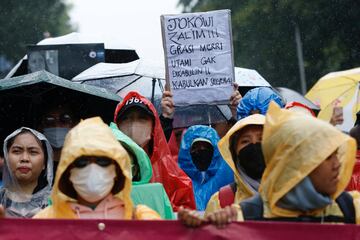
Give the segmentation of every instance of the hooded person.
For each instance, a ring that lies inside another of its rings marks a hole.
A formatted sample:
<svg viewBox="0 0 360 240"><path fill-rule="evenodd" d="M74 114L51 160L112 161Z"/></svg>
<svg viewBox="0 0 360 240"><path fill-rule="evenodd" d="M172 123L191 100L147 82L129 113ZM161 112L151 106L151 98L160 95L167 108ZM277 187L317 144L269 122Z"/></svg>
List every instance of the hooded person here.
<svg viewBox="0 0 360 240"><path fill-rule="evenodd" d="M279 108L275 103L271 103L266 118L263 134L262 145L266 166L260 185L258 194L241 202L234 215L235 206L217 211L206 219L221 226L237 217L237 220L261 220L303 222L336 222L360 224L360 192L344 192L350 179L355 161L356 144L354 139L345 134L326 122L307 115ZM203 220L194 222L194 216L190 211L181 210L178 217L191 226L199 226Z"/></svg>
<svg viewBox="0 0 360 240"><path fill-rule="evenodd" d="M261 177L265 168L265 163L261 148L261 141L263 130L263 126L265 122L265 116L260 114L254 114L238 121L219 142L218 145L221 155L232 170L235 178L235 182L223 187L211 197L207 205L206 212L205 214L208 214L226 206L233 204L238 204L243 200L251 197L258 192Z"/></svg>
<svg viewBox="0 0 360 240"><path fill-rule="evenodd" d="M353 128L350 129L349 134L352 137L356 140L357 146L356 158L356 162L354 167L352 176L347 188L347 191L350 191L355 190L360 191L360 113L359 111L356 115L356 121Z"/></svg>
<svg viewBox="0 0 360 240"><path fill-rule="evenodd" d="M189 128L185 133L182 139L178 157L178 164L192 180L197 210L204 211L209 200L212 194L219 190L219 188L234 181L233 173L229 167L224 161L220 154L217 146L219 139L219 137L215 129L207 126L200 125L196 125Z"/></svg>
<svg viewBox="0 0 360 240"><path fill-rule="evenodd" d="M269 105L271 101L276 102L280 107L284 107L284 102L280 96L273 90L269 87L260 87L249 90L240 101L237 107L237 120L244 118L252 114L258 113L264 115L266 114Z"/></svg>
<svg viewBox="0 0 360 240"><path fill-rule="evenodd" d="M262 147L267 167L264 173L259 190L262 210L259 215L259 219L272 219L302 221L335 222L347 222L360 223L359 208L359 193L350 194L344 191L351 177L355 161L356 144L354 139L344 134L328 123L307 115L280 109L273 102L266 117L262 143ZM241 207L244 212L248 209L246 200ZM248 218L247 214L243 214L244 219ZM247 200L250 202L255 200Z"/></svg>
<svg viewBox="0 0 360 240"><path fill-rule="evenodd" d="M5 216L10 217L15 217L30 218L48 205L48 200L51 192L51 188L53 180L53 153L51 145L44 135L30 128L25 127L21 127L6 137L3 147L4 157L5 163L3 167L3 186L0 191L0 200L1 204L5 209Z"/></svg>
<svg viewBox="0 0 360 240"><path fill-rule="evenodd" d="M191 179L181 170L172 156L170 151L157 113L150 101L136 92L129 92L121 103L119 103L115 111L114 120L119 129L133 140L140 146L141 146L148 155L151 161L153 172L150 182L157 182L162 183L173 207L176 212L179 206L185 206L194 209L195 205L194 197L192 189Z"/></svg>
<svg viewBox="0 0 360 240"><path fill-rule="evenodd" d="M117 140L108 126L98 117L93 117L82 121L67 134L62 151L51 196L53 204L37 214L36 218L90 219L88 218L105 219L160 219L160 216L153 210L143 205L134 206L130 196L131 190L131 169L130 158L126 151Z"/></svg>
<svg viewBox="0 0 360 240"><path fill-rule="evenodd" d="M132 172L132 186L131 197L134 204L142 204L147 206L156 211L160 215L162 219L173 219L174 216L171 204L169 199L162 184L160 183L149 183L152 176L152 168L150 160L145 151L126 135L120 131L117 127L115 123L111 123L110 127L117 140L118 140L130 156Z"/></svg>

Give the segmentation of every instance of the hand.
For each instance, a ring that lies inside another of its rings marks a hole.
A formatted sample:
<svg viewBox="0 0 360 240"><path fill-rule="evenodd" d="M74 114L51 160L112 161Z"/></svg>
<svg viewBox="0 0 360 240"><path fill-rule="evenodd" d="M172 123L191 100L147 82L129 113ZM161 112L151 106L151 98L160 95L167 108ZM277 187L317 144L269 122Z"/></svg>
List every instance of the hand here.
<svg viewBox="0 0 360 240"><path fill-rule="evenodd" d="M242 98L242 97L238 90L238 84L236 83L234 83L234 91L231 96L230 99L230 107L232 114L233 118L236 119L237 117L237 107L239 103Z"/></svg>
<svg viewBox="0 0 360 240"><path fill-rule="evenodd" d="M332 126L340 125L342 124L344 120L343 117L343 108L341 107L334 107L333 110L332 116L330 120L330 124L334 125Z"/></svg>
<svg viewBox="0 0 360 240"><path fill-rule="evenodd" d="M161 103L161 108L163 117L168 118L173 118L173 117L175 110L173 99L173 95L170 91L166 90L163 93Z"/></svg>
<svg viewBox="0 0 360 240"><path fill-rule="evenodd" d="M179 209L178 214L178 219L185 225L189 227L194 227L192 228L198 227L207 222L208 221L204 220L196 210L185 209L181 206Z"/></svg>
<svg viewBox="0 0 360 240"><path fill-rule="evenodd" d="M206 219L209 222L213 224L217 227L219 228L223 228L230 223L237 220L237 210L236 208L231 206L228 206L224 208L209 214Z"/></svg>
<svg viewBox="0 0 360 240"><path fill-rule="evenodd" d="M1 204L0 206L0 218L5 218L5 210L3 206Z"/></svg>

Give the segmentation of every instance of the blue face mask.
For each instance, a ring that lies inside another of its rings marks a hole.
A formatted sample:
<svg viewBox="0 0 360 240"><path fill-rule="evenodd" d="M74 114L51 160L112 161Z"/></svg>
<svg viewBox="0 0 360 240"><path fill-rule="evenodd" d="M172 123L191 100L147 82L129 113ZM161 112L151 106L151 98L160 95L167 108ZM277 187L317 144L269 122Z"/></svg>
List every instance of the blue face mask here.
<svg viewBox="0 0 360 240"><path fill-rule="evenodd" d="M50 143L54 148L62 148L63 146L66 134L69 132L70 128L44 128L44 129L43 133Z"/></svg>

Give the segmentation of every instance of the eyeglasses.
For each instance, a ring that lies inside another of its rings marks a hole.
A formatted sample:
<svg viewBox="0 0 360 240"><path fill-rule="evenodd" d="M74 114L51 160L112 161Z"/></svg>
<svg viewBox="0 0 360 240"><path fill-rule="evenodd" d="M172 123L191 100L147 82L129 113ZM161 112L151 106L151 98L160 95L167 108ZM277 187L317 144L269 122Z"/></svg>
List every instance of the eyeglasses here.
<svg viewBox="0 0 360 240"><path fill-rule="evenodd" d="M87 165L91 163L95 163L100 166L102 167L106 167L110 165L114 162L114 160L104 157L94 157L84 156L78 158L73 162L73 166L77 168L83 168L87 166Z"/></svg>
<svg viewBox="0 0 360 240"><path fill-rule="evenodd" d="M68 114L61 114L61 115L57 117L53 116L46 116L43 121L45 126L54 126L58 123L65 124L72 124L72 119L70 115Z"/></svg>

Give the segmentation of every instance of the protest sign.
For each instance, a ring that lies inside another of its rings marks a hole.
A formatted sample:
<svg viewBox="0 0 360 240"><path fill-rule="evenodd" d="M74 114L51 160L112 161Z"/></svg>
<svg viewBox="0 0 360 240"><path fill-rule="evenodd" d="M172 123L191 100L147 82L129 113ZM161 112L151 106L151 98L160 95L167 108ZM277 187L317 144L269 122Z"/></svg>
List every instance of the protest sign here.
<svg viewBox="0 0 360 240"><path fill-rule="evenodd" d="M193 13L189 13L174 15L162 15L161 20L166 68L166 79L174 95L174 101L176 106L196 104L211 104L228 103L233 90L234 76L233 50L232 43L231 20L230 10L220 10L216 11Z"/></svg>

